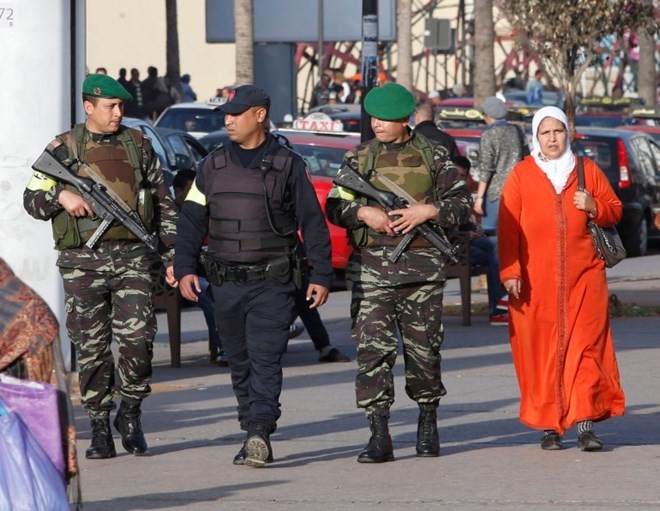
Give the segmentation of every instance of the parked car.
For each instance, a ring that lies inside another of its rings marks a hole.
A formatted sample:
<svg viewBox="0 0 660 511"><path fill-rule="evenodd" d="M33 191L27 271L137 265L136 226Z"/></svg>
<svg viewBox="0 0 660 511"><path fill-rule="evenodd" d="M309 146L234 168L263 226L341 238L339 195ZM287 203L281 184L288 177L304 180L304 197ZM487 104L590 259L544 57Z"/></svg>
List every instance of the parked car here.
<svg viewBox="0 0 660 511"><path fill-rule="evenodd" d="M360 133L361 129L361 104L333 104L331 105L324 105L312 108L308 113L319 112L326 114L333 120L338 120L342 122L344 132Z"/></svg>
<svg viewBox="0 0 660 511"><path fill-rule="evenodd" d="M154 124L157 127L174 129L188 132L196 138L200 138L208 133L222 129L225 125L224 120L224 113L217 108L222 103L214 102L205 103L197 102L187 102L174 104L163 111Z"/></svg>
<svg viewBox="0 0 660 511"><path fill-rule="evenodd" d="M209 152L220 146L220 144L227 145L230 141L227 130L225 129L221 129L207 134L199 138L199 142L203 145L205 149Z"/></svg>
<svg viewBox="0 0 660 511"><path fill-rule="evenodd" d="M341 134L329 135L290 130L278 130L278 134L284 136L298 153L305 159L310 172L312 182L322 209L325 214L325 206L328 194L333 185L333 180L339 170L345 153L360 143L359 135L345 133ZM345 229L330 223L326 220L330 234L332 246L332 266L336 273L341 275L345 269L352 251Z"/></svg>
<svg viewBox="0 0 660 511"><path fill-rule="evenodd" d="M484 125L476 127L454 128L443 129L443 131L453 137L461 154L469 159L471 166L470 175L468 181L468 185L471 192L476 194L478 186L477 171L479 160L480 139L485 127Z"/></svg>
<svg viewBox="0 0 660 511"><path fill-rule="evenodd" d="M632 125L620 126L616 128L619 130L624 130L629 131L642 132L647 133L652 136L657 143L660 143L660 126L654 125L642 125L638 124L636 125Z"/></svg>
<svg viewBox="0 0 660 511"><path fill-rule="evenodd" d="M556 91L544 91L542 93L542 106L556 106L563 109L564 105L564 96ZM527 104L527 95L526 91L518 90L508 90L502 93L506 100L507 104Z"/></svg>
<svg viewBox="0 0 660 511"><path fill-rule="evenodd" d="M163 141L168 148L168 152L180 158L181 155L185 155L193 161L194 166L193 170L196 171L201 161L209 152L200 141L188 132L167 128L157 128L155 129Z"/></svg>
<svg viewBox="0 0 660 511"><path fill-rule="evenodd" d="M646 255L649 236L658 234L653 225L654 211L660 204L660 149L651 136L642 132L593 128L577 128L576 137L572 145L577 154L587 156L596 162L607 176L612 187L623 204L623 217L616 227L623 241L628 254L632 257Z"/></svg>
<svg viewBox="0 0 660 511"><path fill-rule="evenodd" d="M575 127L581 127L610 128L616 128L630 122L629 118L621 111L583 111L575 115Z"/></svg>
<svg viewBox="0 0 660 511"><path fill-rule="evenodd" d="M145 120L136 118L124 117L121 123L128 127L141 130L145 135L149 137L155 152L160 161L163 173L168 187L171 187L172 182L174 175L178 170L185 169L196 170L195 162L188 154L178 153L159 135L157 131L151 123Z"/></svg>

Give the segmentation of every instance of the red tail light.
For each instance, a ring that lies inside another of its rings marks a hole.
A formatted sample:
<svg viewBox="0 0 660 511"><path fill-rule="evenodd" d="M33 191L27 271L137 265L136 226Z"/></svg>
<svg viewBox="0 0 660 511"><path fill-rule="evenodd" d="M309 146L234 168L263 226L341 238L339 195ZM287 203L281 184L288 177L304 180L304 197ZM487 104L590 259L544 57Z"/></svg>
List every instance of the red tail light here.
<svg viewBox="0 0 660 511"><path fill-rule="evenodd" d="M618 139L618 150L619 172L619 188L629 188L631 185L630 175L628 165L628 159L627 154L623 140Z"/></svg>

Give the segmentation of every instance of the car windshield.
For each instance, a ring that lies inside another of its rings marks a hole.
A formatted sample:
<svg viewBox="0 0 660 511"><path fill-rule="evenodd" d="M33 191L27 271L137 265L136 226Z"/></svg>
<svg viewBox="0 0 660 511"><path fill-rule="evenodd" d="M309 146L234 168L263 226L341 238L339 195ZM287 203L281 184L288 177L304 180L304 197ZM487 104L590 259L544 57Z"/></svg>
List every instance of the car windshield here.
<svg viewBox="0 0 660 511"><path fill-rule="evenodd" d="M577 155L589 157L599 166L608 177L611 182L619 179L617 156L616 147L617 149L616 139L598 139L587 137L583 137L574 139L573 150Z"/></svg>
<svg viewBox="0 0 660 511"><path fill-rule="evenodd" d="M561 106L561 96L557 93L553 91L543 91L541 101L543 106ZM524 91L509 91L504 93L504 96L508 102L520 102L526 105L527 101L527 93Z"/></svg>
<svg viewBox="0 0 660 511"><path fill-rule="evenodd" d="M169 108L158 121L157 126L191 132L210 132L222 129L225 125L223 112L215 110L196 108Z"/></svg>
<svg viewBox="0 0 660 511"><path fill-rule="evenodd" d="M577 115L575 118L575 126L586 126L595 127L612 128L626 124L626 119L620 115L614 115L610 116L604 115Z"/></svg>
<svg viewBox="0 0 660 511"><path fill-rule="evenodd" d="M335 177L341 165L343 158L346 153L346 149L311 145L294 144L295 149L305 160L312 175L317 176Z"/></svg>

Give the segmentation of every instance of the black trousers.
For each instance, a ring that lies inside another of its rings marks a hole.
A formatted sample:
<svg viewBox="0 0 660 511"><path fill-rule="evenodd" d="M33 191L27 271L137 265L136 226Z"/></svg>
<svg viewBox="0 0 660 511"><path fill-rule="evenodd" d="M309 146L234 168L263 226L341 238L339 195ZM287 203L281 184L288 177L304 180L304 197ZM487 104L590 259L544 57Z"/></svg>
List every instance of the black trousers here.
<svg viewBox="0 0 660 511"><path fill-rule="evenodd" d="M290 325L297 314L295 307L295 287L293 283L279 284L269 280L247 282L226 282L219 286L213 286L216 320L230 366L233 388L238 404L238 419L242 429L247 430L252 423L266 424L273 432L281 413L279 400L282 384L282 369L281 358L286 349Z"/></svg>
<svg viewBox="0 0 660 511"><path fill-rule="evenodd" d="M330 338L317 308L309 309L309 303L306 299L307 281L301 289L296 291L295 303L297 312L307 331L313 343L316 350L320 352L324 348L330 344Z"/></svg>

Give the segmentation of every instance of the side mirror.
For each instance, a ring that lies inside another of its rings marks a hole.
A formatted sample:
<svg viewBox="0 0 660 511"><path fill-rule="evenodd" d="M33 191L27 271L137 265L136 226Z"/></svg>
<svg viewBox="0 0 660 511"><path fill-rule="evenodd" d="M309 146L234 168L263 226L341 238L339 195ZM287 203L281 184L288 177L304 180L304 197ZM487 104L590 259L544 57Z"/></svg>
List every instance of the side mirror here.
<svg viewBox="0 0 660 511"><path fill-rule="evenodd" d="M175 156L175 164L176 170L191 170L196 171L195 163L191 157L187 155L177 153Z"/></svg>

